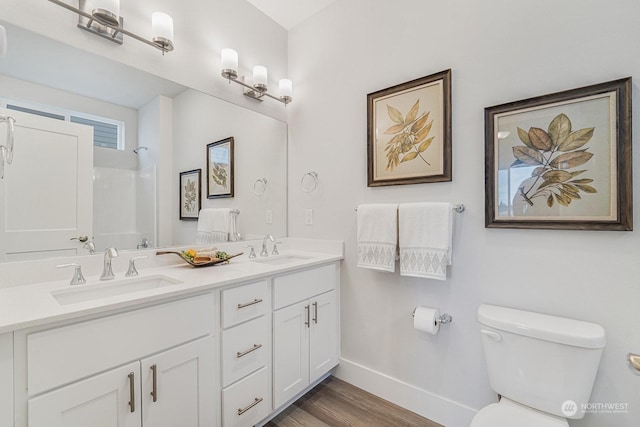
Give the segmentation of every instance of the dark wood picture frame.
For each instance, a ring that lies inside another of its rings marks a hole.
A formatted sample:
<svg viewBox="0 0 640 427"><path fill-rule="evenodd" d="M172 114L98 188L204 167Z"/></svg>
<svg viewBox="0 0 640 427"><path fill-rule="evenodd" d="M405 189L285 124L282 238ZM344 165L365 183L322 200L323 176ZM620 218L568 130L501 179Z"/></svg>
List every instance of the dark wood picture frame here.
<svg viewBox="0 0 640 427"><path fill-rule="evenodd" d="M451 69L440 72L375 92L367 94L367 134L368 187L452 181L451 110Z"/></svg>
<svg viewBox="0 0 640 427"><path fill-rule="evenodd" d="M198 218L201 207L201 197L202 193L201 188L201 169L196 169L179 173L179 220L197 220Z"/></svg>
<svg viewBox="0 0 640 427"><path fill-rule="evenodd" d="M206 149L207 159L206 165L207 169L207 198L209 199L234 197L234 137L230 137L208 144Z"/></svg>
<svg viewBox="0 0 640 427"><path fill-rule="evenodd" d="M485 227L490 228L515 228L609 230L629 231L633 229L632 176L632 81L630 77L612 81L485 108Z"/></svg>

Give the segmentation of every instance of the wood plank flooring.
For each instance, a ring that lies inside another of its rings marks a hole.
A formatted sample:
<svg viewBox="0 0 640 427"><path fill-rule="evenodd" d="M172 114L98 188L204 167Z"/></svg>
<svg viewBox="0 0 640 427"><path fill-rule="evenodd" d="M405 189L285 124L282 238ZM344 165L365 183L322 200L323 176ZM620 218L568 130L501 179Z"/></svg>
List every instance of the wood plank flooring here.
<svg viewBox="0 0 640 427"><path fill-rule="evenodd" d="M265 427L404 427L443 427L438 424L334 377L330 376L309 392L296 401L292 405L269 422Z"/></svg>

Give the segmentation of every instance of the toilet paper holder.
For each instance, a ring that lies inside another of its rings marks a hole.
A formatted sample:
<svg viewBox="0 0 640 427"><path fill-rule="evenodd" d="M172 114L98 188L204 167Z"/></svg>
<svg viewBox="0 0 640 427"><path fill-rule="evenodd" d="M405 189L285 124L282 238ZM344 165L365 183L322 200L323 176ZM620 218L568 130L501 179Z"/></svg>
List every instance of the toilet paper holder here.
<svg viewBox="0 0 640 427"><path fill-rule="evenodd" d="M451 323L453 319L451 315L447 313L442 313L439 318L436 319L436 322L441 325ZM415 317L415 312L417 308L416 306L413 311L411 315L413 316L411 317Z"/></svg>

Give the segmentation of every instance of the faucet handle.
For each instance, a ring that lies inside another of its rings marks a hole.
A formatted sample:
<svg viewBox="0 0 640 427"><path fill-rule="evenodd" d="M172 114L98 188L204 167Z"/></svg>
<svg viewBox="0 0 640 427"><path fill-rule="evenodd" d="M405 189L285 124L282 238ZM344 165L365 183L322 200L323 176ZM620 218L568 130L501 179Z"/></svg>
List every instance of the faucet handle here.
<svg viewBox="0 0 640 427"><path fill-rule="evenodd" d="M278 244L282 244L282 242L280 241L275 241L273 245L272 255L279 255L279 252L277 246Z"/></svg>
<svg viewBox="0 0 640 427"><path fill-rule="evenodd" d="M72 278L70 282L70 285L74 285L85 284L86 280L83 275L81 269L81 265L76 263L71 263L67 264L58 265L55 267L60 268L73 267L75 268L73 277Z"/></svg>
<svg viewBox="0 0 640 427"><path fill-rule="evenodd" d="M256 255L255 250L253 245L245 245L245 248L250 248L250 253L248 257L249 258L256 258Z"/></svg>
<svg viewBox="0 0 640 427"><path fill-rule="evenodd" d="M139 275L135 265L135 261L138 260L143 259L147 259L147 256L135 256L137 257L132 257L129 261L129 266L127 271L125 275L127 277L134 277Z"/></svg>

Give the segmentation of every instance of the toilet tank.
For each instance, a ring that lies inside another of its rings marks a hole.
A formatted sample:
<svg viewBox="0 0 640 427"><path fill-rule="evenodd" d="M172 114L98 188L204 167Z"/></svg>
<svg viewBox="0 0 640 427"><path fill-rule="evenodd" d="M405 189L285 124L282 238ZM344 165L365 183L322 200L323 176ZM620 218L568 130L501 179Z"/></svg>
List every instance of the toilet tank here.
<svg viewBox="0 0 640 427"><path fill-rule="evenodd" d="M604 330L600 325L559 317L491 305L481 305L478 310L478 319L481 324L481 332L491 387L499 394L512 400L535 409L562 417L578 419L584 417L584 412L580 410L582 404L588 404L603 349L606 343ZM578 406L575 414L562 412L563 403L573 401Z"/></svg>

